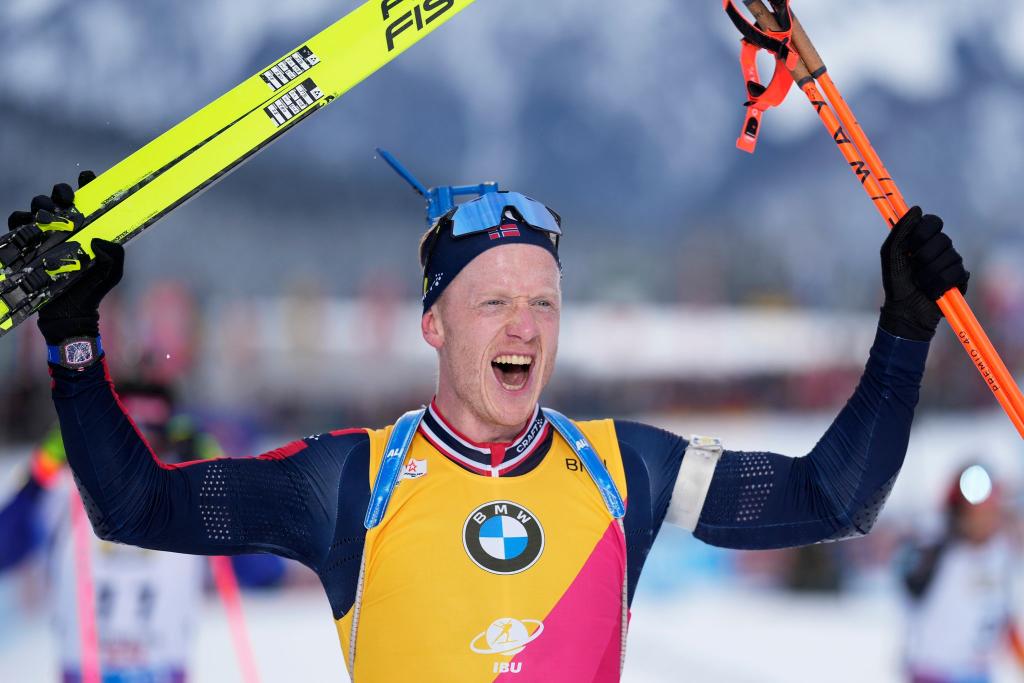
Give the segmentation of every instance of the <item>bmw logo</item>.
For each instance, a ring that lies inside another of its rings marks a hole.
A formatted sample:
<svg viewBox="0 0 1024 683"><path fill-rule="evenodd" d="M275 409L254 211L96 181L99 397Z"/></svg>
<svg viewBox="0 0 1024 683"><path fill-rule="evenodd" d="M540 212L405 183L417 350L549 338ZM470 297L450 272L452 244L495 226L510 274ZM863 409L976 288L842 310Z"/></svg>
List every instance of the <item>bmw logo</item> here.
<svg viewBox="0 0 1024 683"><path fill-rule="evenodd" d="M491 573L507 575L521 572L529 568L538 560L544 549L544 532L537 518L528 509L509 501L492 501L481 506L472 511L464 524L463 535L464 546L469 557L481 568Z"/></svg>

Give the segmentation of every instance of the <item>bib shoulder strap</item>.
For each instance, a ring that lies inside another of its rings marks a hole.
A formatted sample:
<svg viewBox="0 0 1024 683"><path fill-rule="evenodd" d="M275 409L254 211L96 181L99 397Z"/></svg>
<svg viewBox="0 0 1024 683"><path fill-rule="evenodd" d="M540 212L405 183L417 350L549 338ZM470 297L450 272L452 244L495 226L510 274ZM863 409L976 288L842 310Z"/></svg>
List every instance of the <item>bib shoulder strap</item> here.
<svg viewBox="0 0 1024 683"><path fill-rule="evenodd" d="M384 455L375 480L364 522L365 528L369 530L379 525L385 514L391 497L398 482L402 467L419 425L425 413L425 408L407 412L398 419L385 446Z"/></svg>
<svg viewBox="0 0 1024 683"><path fill-rule="evenodd" d="M542 408L543 413L559 433L568 443L583 465L598 489L610 514L616 519L622 519L625 514L625 506L615 483L604 464L579 427L565 416L557 411L547 408Z"/></svg>

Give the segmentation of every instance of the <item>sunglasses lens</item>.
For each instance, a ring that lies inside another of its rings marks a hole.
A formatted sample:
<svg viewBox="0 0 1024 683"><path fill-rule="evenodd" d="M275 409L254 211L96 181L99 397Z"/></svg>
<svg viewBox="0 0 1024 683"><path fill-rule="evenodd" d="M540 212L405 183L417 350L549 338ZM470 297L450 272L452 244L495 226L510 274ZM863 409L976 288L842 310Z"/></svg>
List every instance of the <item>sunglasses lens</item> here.
<svg viewBox="0 0 1024 683"><path fill-rule="evenodd" d="M542 204L523 195L516 194L516 200L513 205L522 218L524 222L542 230L560 235L561 231L557 221L554 216L548 208Z"/></svg>
<svg viewBox="0 0 1024 683"><path fill-rule="evenodd" d="M556 220L552 214L543 204L521 194L512 192L486 193L477 199L461 204L454 213L452 220L452 236L459 237L485 231L501 224L504 219L505 208L511 207L518 213L522 220L535 228L560 235L561 231Z"/></svg>

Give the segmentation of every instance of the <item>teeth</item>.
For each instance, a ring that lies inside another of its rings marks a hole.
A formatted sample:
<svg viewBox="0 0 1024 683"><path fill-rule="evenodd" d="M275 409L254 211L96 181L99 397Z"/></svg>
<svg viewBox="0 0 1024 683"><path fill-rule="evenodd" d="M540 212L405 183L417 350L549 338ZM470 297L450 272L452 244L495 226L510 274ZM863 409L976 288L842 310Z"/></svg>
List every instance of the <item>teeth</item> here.
<svg viewBox="0 0 1024 683"><path fill-rule="evenodd" d="M501 364L522 365L528 366L532 364L532 358L528 356L507 354L496 357L493 362Z"/></svg>

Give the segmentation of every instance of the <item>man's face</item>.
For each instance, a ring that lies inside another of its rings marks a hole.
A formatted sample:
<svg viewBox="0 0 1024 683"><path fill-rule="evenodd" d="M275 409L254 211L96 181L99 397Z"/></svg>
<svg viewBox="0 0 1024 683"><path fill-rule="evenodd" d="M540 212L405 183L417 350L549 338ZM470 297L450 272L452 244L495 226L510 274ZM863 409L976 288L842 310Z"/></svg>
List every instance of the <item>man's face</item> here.
<svg viewBox="0 0 1024 683"><path fill-rule="evenodd" d="M440 366L438 399L457 404L441 406L454 419L499 427L498 432L518 429L529 419L554 368L559 333L561 297L559 268L550 253L534 245L512 244L488 250L470 262L448 286L435 306L423 316L423 337L438 350Z"/></svg>
<svg viewBox="0 0 1024 683"><path fill-rule="evenodd" d="M981 544L986 542L994 536L1000 529L1003 523L1003 510L999 502L999 496L993 495L983 502L975 505L969 505L963 510L959 523L960 532L968 542L975 544Z"/></svg>

